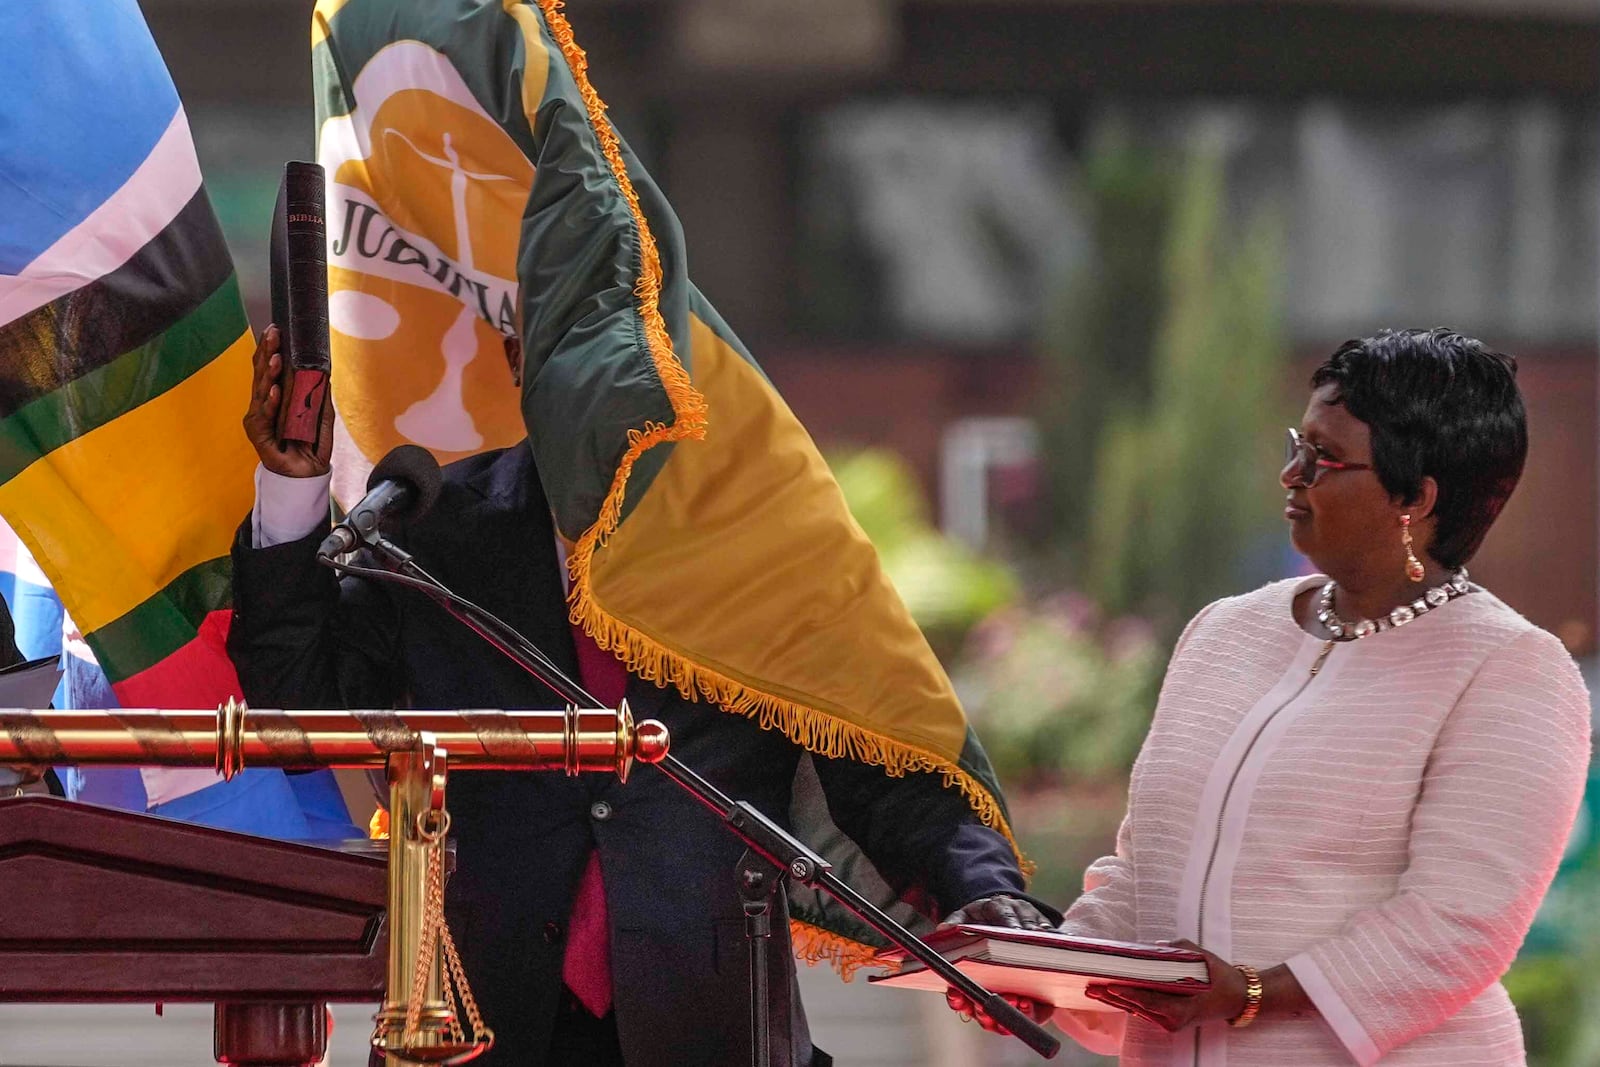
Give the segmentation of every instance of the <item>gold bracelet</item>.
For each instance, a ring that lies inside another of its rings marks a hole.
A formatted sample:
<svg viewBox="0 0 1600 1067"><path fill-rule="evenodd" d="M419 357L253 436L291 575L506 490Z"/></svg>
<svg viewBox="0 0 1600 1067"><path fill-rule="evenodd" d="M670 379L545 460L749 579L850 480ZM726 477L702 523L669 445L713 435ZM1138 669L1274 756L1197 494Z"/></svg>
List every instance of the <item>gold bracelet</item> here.
<svg viewBox="0 0 1600 1067"><path fill-rule="evenodd" d="M1228 1021L1228 1025L1237 1028L1242 1028L1250 1025L1258 1014L1262 1004L1264 989L1259 973L1254 967L1242 964L1233 965L1246 978L1245 1006L1239 1015Z"/></svg>

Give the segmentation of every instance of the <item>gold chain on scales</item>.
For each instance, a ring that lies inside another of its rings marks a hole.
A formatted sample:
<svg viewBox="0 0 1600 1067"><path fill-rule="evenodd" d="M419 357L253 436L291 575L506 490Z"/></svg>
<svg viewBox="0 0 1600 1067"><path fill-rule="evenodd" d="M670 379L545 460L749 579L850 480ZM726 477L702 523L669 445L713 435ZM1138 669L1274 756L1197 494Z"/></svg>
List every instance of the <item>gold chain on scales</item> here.
<svg viewBox="0 0 1600 1067"><path fill-rule="evenodd" d="M429 847L420 945L407 1002L401 1041L404 1050L387 1050L396 1058L406 1062L444 1065L465 1063L493 1046L495 1033L485 1025L465 974L444 914L444 844L451 822L448 810L443 806L442 777L435 779L432 805L416 816L417 837ZM216 770L227 780L243 768L243 741L246 705L231 698L218 708ZM453 1045L425 1046L421 1025L432 967L442 947L445 965L441 972L440 997L448 1011L448 1026ZM424 734L420 747L444 759L443 750L436 749L431 736ZM472 1028L472 1041L468 1042L459 1018L464 1012ZM380 1046L381 1023L373 1038L374 1046Z"/></svg>
<svg viewBox="0 0 1600 1067"><path fill-rule="evenodd" d="M416 820L418 836L429 845L425 903L419 950L407 1004L402 1043L414 1047L421 1038L421 1020L429 980L437 953L442 950L445 964L441 980L441 998L451 1009L449 1023L451 1038L458 1047L469 1044L460 1021L462 1012L468 1017L472 1033L470 1045L480 1050L493 1046L494 1032L485 1025L466 976L444 914L444 840L451 825L448 810L438 809L419 813Z"/></svg>

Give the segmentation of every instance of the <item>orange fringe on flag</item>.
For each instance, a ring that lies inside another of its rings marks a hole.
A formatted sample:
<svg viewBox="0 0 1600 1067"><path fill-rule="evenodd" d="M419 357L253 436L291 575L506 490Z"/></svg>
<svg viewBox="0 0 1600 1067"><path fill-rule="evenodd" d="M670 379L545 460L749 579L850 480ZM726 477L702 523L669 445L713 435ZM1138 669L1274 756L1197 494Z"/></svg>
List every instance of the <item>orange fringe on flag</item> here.
<svg viewBox="0 0 1600 1067"><path fill-rule="evenodd" d="M861 967L873 964L876 950L868 946L798 920L790 919L790 928L793 956L810 965L826 962L836 970L843 981L850 981Z"/></svg>
<svg viewBox="0 0 1600 1067"><path fill-rule="evenodd" d="M958 787L983 824L1004 834L1024 871L1031 874L1035 866L1023 856L997 801L983 784L949 760L753 688L693 662L606 614L593 598L591 570L595 551L604 545L620 524L627 483L636 460L648 449L662 443L705 439L709 408L677 356L659 307L663 276L658 248L628 173L617 136L606 114L607 108L587 78L588 61L562 12L563 0L537 0L554 43L560 48L586 107L591 128L632 215L639 246L640 268L634 292L650 355L676 417L670 426L651 422L628 433L628 445L594 524L580 536L569 557L571 617L604 648L616 652L630 671L649 681L674 686L687 700L698 694L731 712L757 719L762 728L777 728L806 750L827 757L841 757L879 766L892 778L915 772L939 773L946 787ZM871 956L871 950L811 926L796 927L796 953L809 960L830 959L843 973L856 969Z"/></svg>

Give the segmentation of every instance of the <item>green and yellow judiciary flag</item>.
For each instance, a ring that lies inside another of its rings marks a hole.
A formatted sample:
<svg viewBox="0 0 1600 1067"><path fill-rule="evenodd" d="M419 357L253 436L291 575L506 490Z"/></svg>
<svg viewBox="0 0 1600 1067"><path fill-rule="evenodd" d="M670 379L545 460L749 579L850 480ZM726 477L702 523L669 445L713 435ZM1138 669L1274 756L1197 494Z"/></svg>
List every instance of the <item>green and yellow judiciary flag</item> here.
<svg viewBox="0 0 1600 1067"><path fill-rule="evenodd" d="M528 437L570 559L572 616L637 674L778 729L812 752L877 764L890 776L931 772L965 796L983 821L1011 836L998 786L945 674L894 590L812 441L747 351L688 278L681 229L669 205L608 119L557 0L320 0L311 29L321 160L329 175L330 289L341 466L358 468L408 440L447 460ZM866 957L868 936L811 898L791 901L797 953L849 966ZM520 331L527 365L519 406L503 357L503 339Z"/></svg>

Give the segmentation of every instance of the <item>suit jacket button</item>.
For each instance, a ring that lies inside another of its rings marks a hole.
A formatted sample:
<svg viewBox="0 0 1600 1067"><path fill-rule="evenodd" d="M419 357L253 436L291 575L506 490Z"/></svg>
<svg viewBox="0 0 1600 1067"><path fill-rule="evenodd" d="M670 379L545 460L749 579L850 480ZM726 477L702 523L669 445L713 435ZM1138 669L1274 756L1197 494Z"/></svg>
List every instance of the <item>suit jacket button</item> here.
<svg viewBox="0 0 1600 1067"><path fill-rule="evenodd" d="M612 814L612 807L607 801L597 801L591 806L590 811L591 817L598 821L604 821L610 818Z"/></svg>
<svg viewBox="0 0 1600 1067"><path fill-rule="evenodd" d="M561 942L565 934L561 923L554 921L547 921L543 927L542 934L544 942L548 945L555 945Z"/></svg>

